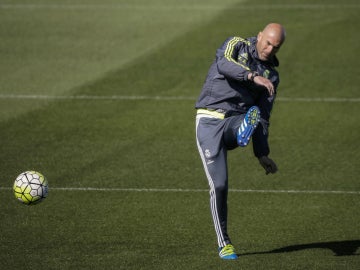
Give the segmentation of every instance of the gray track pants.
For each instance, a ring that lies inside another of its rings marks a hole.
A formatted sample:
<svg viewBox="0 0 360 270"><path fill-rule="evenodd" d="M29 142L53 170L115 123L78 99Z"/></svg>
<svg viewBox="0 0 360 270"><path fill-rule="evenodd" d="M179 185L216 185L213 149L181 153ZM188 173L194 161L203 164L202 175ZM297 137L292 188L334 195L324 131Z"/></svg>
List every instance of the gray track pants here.
<svg viewBox="0 0 360 270"><path fill-rule="evenodd" d="M216 118L216 117L204 114L198 114L196 117L196 134L198 150L201 157L210 189L210 207L218 242L219 247L223 247L231 242L227 232L227 206L228 182L227 151L237 147L236 138L236 133L243 120L245 115L238 115L223 119Z"/></svg>

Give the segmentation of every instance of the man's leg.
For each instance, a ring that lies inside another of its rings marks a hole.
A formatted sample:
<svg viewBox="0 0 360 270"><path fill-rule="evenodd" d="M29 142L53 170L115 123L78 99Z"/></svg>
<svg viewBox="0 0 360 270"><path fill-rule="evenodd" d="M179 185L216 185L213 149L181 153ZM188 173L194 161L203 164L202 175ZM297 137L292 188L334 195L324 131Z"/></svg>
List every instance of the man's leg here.
<svg viewBox="0 0 360 270"><path fill-rule="evenodd" d="M242 147L246 147L248 144L252 135L254 132L257 126L260 121L260 111L258 107L256 106L252 106L247 112L245 115L244 119L240 126L238 130L237 137L237 141L238 145Z"/></svg>
<svg viewBox="0 0 360 270"><path fill-rule="evenodd" d="M260 109L256 106L252 106L246 114L237 115L227 118L226 124L224 130L224 141L227 148L229 150L233 149L239 146L243 147L247 146L249 142L252 135L257 127L260 120Z"/></svg>
<svg viewBox="0 0 360 270"><path fill-rule="evenodd" d="M205 117L202 118L198 117L196 124L196 133L198 150L203 163L204 168L210 189L210 207L218 242L219 247L223 247L230 243L230 239L227 233L227 204L228 184L227 161L227 151L222 142L222 132L218 131L223 129L224 121Z"/></svg>

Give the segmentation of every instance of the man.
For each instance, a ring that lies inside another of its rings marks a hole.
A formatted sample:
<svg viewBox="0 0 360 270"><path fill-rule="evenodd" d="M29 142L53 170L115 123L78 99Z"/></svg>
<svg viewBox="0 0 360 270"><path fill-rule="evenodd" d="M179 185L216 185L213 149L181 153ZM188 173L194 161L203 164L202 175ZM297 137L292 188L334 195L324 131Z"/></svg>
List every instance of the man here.
<svg viewBox="0 0 360 270"><path fill-rule="evenodd" d="M276 54L285 40L285 30L282 25L275 23L269 23L257 36L245 39L238 37L229 37L216 52L216 58L210 68L201 93L196 103L197 114L196 119L196 135L198 148L204 167L210 189L210 207L217 237L219 256L223 259L237 259L237 255L227 232L227 203L228 185L227 152L239 146L243 147L247 146L252 136L254 156L256 156L267 174L277 172L277 166L273 160L269 158L268 129L270 115L279 83L279 74L275 69L279 64Z"/></svg>

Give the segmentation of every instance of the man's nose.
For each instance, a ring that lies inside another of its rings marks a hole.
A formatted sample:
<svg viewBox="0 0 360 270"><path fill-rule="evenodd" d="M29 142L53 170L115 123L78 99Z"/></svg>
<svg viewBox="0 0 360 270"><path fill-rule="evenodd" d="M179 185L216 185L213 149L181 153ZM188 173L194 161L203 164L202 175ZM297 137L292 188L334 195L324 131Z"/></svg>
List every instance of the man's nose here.
<svg viewBox="0 0 360 270"><path fill-rule="evenodd" d="M270 45L266 48L266 50L268 54L272 54L274 52L275 48L274 46Z"/></svg>

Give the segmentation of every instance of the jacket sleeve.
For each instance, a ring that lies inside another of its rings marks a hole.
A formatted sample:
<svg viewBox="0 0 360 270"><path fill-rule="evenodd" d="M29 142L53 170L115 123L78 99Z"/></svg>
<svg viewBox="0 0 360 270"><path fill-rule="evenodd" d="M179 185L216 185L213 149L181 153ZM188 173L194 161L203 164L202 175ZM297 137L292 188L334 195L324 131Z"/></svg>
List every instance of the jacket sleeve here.
<svg viewBox="0 0 360 270"><path fill-rule="evenodd" d="M274 103L275 97L269 98L269 96L265 94L261 96L258 104L260 109L261 116L261 120L253 135L252 135L254 155L258 158L262 156L268 156L270 152L269 143L268 145L269 128L270 114Z"/></svg>
<svg viewBox="0 0 360 270"><path fill-rule="evenodd" d="M217 50L216 57L217 66L219 74L220 74L227 78L240 81L246 81L248 75L251 71L249 67L245 64L238 61L238 57L244 50L246 45L248 47L248 41L239 37L231 37L226 40L222 46L222 47Z"/></svg>

